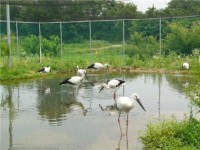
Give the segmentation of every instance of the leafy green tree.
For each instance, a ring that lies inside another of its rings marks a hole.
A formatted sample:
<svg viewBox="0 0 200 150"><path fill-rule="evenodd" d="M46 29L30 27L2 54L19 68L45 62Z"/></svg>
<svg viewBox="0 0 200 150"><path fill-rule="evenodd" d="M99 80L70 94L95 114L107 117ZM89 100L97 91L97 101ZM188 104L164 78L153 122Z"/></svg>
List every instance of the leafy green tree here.
<svg viewBox="0 0 200 150"><path fill-rule="evenodd" d="M137 9L136 5L135 5L131 3L127 3L127 4L120 2L111 1L110 3L104 3L105 8L103 9L102 10L102 16L103 18L112 19L123 19L121 18L125 19L136 18L137 14Z"/></svg>
<svg viewBox="0 0 200 150"><path fill-rule="evenodd" d="M89 40L89 25L86 21L86 23L64 23L62 24L63 36L63 42L72 43L76 42L78 43L85 42L83 41Z"/></svg>
<svg viewBox="0 0 200 150"><path fill-rule="evenodd" d="M42 50L42 54L46 56L59 56L60 42L60 41L59 37L55 36L50 36L50 39L49 40L45 38L42 38L41 45ZM38 37L34 35L29 35L31 36L26 37L23 41L22 45L24 49L25 52L30 55L31 54L35 55L39 55L40 48L39 43L39 39Z"/></svg>
<svg viewBox="0 0 200 150"><path fill-rule="evenodd" d="M50 36L50 39L49 40L45 38L42 39L42 54L46 56L59 56L60 44L60 40L58 36Z"/></svg>
<svg viewBox="0 0 200 150"><path fill-rule="evenodd" d="M165 50L167 53L171 51L174 51L179 54L192 54L192 52L195 48L199 48L200 46L200 41L199 43L200 37L198 36L200 32L199 21L195 21L192 26L186 27L180 23L177 22L171 23L169 27L170 27L171 31L172 32L168 33L164 41L165 46Z"/></svg>
<svg viewBox="0 0 200 150"><path fill-rule="evenodd" d="M182 16L199 15L200 13L200 9L199 4L200 6L200 1L196 0L171 0L168 4L168 6L159 13L163 16L173 17L174 16Z"/></svg>
<svg viewBox="0 0 200 150"><path fill-rule="evenodd" d="M127 54L131 57L137 55L138 55L141 60L146 60L144 59L152 58L154 56L158 55L159 51L159 44L156 39L152 36L145 36L141 33L136 32L132 34L130 40L127 44L126 50L126 54Z"/></svg>
<svg viewBox="0 0 200 150"><path fill-rule="evenodd" d="M23 8L18 5L10 5L10 19L14 21L15 20L20 20L20 16L22 9ZM0 3L0 19L2 20L6 20L6 5L1 5Z"/></svg>
<svg viewBox="0 0 200 150"><path fill-rule="evenodd" d="M34 35L31 35L27 37L23 40L22 46L24 47L24 51L29 54L35 54L33 55L38 54L39 56L39 41L38 37Z"/></svg>
<svg viewBox="0 0 200 150"><path fill-rule="evenodd" d="M188 34L190 34L189 43L191 43L191 47L192 51L195 49L199 49L200 47L200 35L199 37L200 33L200 21L195 21L197 22L193 22L192 28L190 30L192 31Z"/></svg>
<svg viewBox="0 0 200 150"><path fill-rule="evenodd" d="M139 32L143 34L145 36L153 36L157 38L158 40L159 38L159 19L151 19L149 20L133 20L131 23L131 25L128 30L129 30L130 34L134 33L135 32Z"/></svg>

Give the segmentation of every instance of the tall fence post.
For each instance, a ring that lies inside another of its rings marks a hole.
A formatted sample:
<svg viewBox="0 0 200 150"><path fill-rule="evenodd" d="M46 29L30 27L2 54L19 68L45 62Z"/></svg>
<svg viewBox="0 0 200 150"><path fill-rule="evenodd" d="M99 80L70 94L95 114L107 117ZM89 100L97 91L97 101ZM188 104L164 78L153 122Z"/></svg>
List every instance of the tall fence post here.
<svg viewBox="0 0 200 150"><path fill-rule="evenodd" d="M39 47L40 47L39 60L40 64L42 61L41 57L42 53L41 44L41 25L39 21Z"/></svg>
<svg viewBox="0 0 200 150"><path fill-rule="evenodd" d="M1 47L0 45L0 58L2 56L2 52ZM0 44L2 41L2 37L1 36L2 36L0 33L0 40ZM2 33L1 28L2 28L1 25L1 21L0 23L0 32L1 33ZM0 144L1 144L1 143L0 142Z"/></svg>
<svg viewBox="0 0 200 150"><path fill-rule="evenodd" d="M126 65L125 58L125 24L124 23L125 23L123 19L123 33L122 32L123 36L123 65L125 66ZM125 87L123 84L123 96L125 92ZM125 80L125 78L123 75L123 80Z"/></svg>
<svg viewBox="0 0 200 150"><path fill-rule="evenodd" d="M159 20L159 41L160 45L159 52L159 57L161 57L161 49L162 47L161 48L162 44L161 46L162 42L162 38L161 33L162 35L161 30L161 17Z"/></svg>
<svg viewBox="0 0 200 150"><path fill-rule="evenodd" d="M17 54L18 60L19 58L19 42L18 39L19 41L18 34L18 22L16 20L16 42Z"/></svg>
<svg viewBox="0 0 200 150"><path fill-rule="evenodd" d="M11 35L10 30L10 10L9 1L7 1L6 6L6 12L7 26L7 42L9 51L8 58L8 68L11 68L12 66L11 50L11 40L10 33Z"/></svg>
<svg viewBox="0 0 200 150"><path fill-rule="evenodd" d="M92 43L91 38L91 21L89 21L89 32L90 46L90 63L92 63L92 48L91 41Z"/></svg>
<svg viewBox="0 0 200 150"><path fill-rule="evenodd" d="M123 65L125 66L126 65L125 58L125 23L123 19Z"/></svg>
<svg viewBox="0 0 200 150"><path fill-rule="evenodd" d="M60 22L60 43L61 41L60 45L61 44L60 57L62 57L63 48L62 45L62 22Z"/></svg>

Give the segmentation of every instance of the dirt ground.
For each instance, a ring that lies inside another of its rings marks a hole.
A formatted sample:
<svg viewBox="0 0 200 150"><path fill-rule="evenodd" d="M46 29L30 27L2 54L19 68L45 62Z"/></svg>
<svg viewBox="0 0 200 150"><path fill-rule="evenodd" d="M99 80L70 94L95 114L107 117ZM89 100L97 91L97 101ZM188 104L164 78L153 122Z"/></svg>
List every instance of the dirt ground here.
<svg viewBox="0 0 200 150"><path fill-rule="evenodd" d="M116 72L128 72L133 73L131 72L138 73L159 73L163 74L161 73L165 74L163 73L178 74L186 74L191 72L188 70L175 70L159 69L147 69L135 68L137 69L131 68L123 68L119 69L113 68L109 68L109 71Z"/></svg>

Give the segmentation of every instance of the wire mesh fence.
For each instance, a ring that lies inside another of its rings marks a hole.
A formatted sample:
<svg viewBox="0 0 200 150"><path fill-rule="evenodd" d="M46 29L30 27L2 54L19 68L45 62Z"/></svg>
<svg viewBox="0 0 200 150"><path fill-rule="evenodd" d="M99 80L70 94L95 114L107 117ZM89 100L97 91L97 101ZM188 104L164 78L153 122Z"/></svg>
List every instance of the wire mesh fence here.
<svg viewBox="0 0 200 150"><path fill-rule="evenodd" d="M192 27L199 31L198 25L200 24L199 16L187 16L189 17L159 18L137 19L102 20L61 22L31 22L11 21L11 55L14 57L20 58L32 56L38 56L41 63L43 56L49 56L58 57L61 59L88 59L91 61L105 61L109 62L111 59L119 61L123 66L125 63L126 56L134 56L143 59L155 57L159 57L166 54L170 51L175 51L179 53L191 53L186 49L185 51L179 47L185 44L181 41L186 35L182 32L190 32ZM0 55L2 56L6 55L6 42L7 38L6 31L6 21L0 20L1 28L1 44ZM200 43L197 37L193 47L187 47L192 50L200 48ZM169 46L173 36L177 36L174 42L174 48ZM177 34L183 34L178 37Z"/></svg>

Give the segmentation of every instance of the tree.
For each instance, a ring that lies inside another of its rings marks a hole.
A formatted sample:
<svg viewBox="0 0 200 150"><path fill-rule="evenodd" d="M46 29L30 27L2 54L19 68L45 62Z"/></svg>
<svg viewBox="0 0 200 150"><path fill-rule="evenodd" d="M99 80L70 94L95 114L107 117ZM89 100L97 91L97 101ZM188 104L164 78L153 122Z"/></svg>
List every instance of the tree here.
<svg viewBox="0 0 200 150"><path fill-rule="evenodd" d="M165 16L184 16L195 15L199 15L200 13L200 9L199 4L200 6L200 1L196 0L172 0L168 3L168 7L162 11L165 13Z"/></svg>
<svg viewBox="0 0 200 150"><path fill-rule="evenodd" d="M192 25L190 26L183 25L182 22L175 22L171 23L169 27L170 27L171 32L167 34L167 35L164 41L165 46L165 50L167 53L171 51L174 51L179 54L192 54L192 52L195 48L199 48L200 46L200 37L198 36L200 33L200 28L199 26L200 22L198 21L194 21Z"/></svg>

